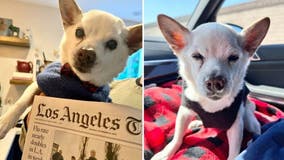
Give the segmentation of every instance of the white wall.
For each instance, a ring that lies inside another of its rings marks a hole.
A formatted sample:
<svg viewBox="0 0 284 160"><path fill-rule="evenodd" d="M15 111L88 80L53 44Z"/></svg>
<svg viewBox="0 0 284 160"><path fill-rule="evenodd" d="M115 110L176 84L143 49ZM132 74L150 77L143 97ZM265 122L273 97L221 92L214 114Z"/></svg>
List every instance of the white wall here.
<svg viewBox="0 0 284 160"><path fill-rule="evenodd" d="M16 85L10 85L9 80L16 69L16 63L17 59L34 60L35 50L44 51L48 60L54 60L57 58L54 54L54 50L58 51L58 47L60 42L63 31L59 11L57 8L54 8L26 3L13 0L0 0L0 17L13 19L13 25L20 27L23 31L30 28L32 35L31 44L30 48L15 47L6 45L0 45L0 80L2 88L2 104L7 105L7 101L10 101L10 103L14 103L22 93L26 86Z"/></svg>

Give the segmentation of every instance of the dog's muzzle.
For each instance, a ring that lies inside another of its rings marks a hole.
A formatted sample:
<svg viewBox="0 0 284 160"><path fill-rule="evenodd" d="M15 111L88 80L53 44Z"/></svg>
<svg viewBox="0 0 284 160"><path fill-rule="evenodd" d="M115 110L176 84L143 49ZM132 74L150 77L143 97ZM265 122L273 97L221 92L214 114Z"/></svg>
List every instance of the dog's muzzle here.
<svg viewBox="0 0 284 160"><path fill-rule="evenodd" d="M222 76L215 76L217 77L212 77L205 81L206 88L208 92L208 97L212 99L218 99L222 97L224 89L225 89L226 83L227 83L225 78Z"/></svg>
<svg viewBox="0 0 284 160"><path fill-rule="evenodd" d="M74 57L74 67L79 71L83 73L85 73L90 72L92 67L94 66L96 59L96 54L93 48L81 48Z"/></svg>

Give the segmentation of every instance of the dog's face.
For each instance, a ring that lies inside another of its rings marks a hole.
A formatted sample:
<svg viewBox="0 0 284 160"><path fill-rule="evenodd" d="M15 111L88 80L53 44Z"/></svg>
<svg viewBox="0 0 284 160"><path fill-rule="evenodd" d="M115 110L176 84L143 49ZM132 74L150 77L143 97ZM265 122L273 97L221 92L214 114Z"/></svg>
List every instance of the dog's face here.
<svg viewBox="0 0 284 160"><path fill-rule="evenodd" d="M142 26L140 25L132 26L127 28L121 19L103 11L94 10L83 14L77 5L73 0L59 0L59 5L64 27L64 35L61 44L61 56L62 64L69 63L74 71L81 80L90 82L97 86L101 86L111 81L118 73L122 71L125 66L128 56L140 48L142 43Z"/></svg>
<svg viewBox="0 0 284 160"><path fill-rule="evenodd" d="M164 15L160 15L158 18L158 22L161 30L167 41L179 60L180 72L181 76L185 79L190 88L191 91L196 92L197 97L204 97L213 101L221 99L226 96L235 97L239 91L243 86L244 79L249 62L249 58L253 55L255 51L265 36L269 26L269 19L267 18L261 20L239 34L230 28L228 26L216 23L209 23L201 25L191 32L174 20Z"/></svg>

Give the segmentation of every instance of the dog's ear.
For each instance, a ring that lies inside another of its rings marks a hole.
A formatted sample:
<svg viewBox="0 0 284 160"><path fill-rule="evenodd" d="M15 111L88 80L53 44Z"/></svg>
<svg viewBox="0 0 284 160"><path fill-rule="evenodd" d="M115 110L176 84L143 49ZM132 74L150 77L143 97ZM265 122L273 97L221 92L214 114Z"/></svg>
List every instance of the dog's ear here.
<svg viewBox="0 0 284 160"><path fill-rule="evenodd" d="M82 13L79 7L74 0L59 0L59 6L61 15L63 22L64 28L68 27L68 26L76 24L82 17Z"/></svg>
<svg viewBox="0 0 284 160"><path fill-rule="evenodd" d="M171 48L176 52L178 52L184 48L186 46L187 42L187 37L186 37L190 32L190 31L175 20L170 17L161 14L161 15L158 16L158 24L161 31Z"/></svg>
<svg viewBox="0 0 284 160"><path fill-rule="evenodd" d="M270 19L267 17L264 18L256 22L246 29L242 31L243 41L243 46L244 50L248 52L250 56L252 56L256 50L259 45L260 45L264 38L269 28L270 24Z"/></svg>
<svg viewBox="0 0 284 160"><path fill-rule="evenodd" d="M141 24L136 25L130 26L126 29L128 29L127 42L127 44L130 50L130 53L128 54L131 54L135 52L139 49L142 48L142 32L143 28Z"/></svg>

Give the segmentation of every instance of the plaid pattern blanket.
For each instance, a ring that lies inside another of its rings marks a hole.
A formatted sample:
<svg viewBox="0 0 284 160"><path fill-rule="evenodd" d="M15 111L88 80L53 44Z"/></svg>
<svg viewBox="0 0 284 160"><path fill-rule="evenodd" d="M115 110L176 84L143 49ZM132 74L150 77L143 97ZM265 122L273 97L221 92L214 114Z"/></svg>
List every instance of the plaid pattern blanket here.
<svg viewBox="0 0 284 160"><path fill-rule="evenodd" d="M176 114L180 104L182 87L174 84L167 87L157 87L149 88L144 91L144 154L145 160L149 159L156 153L163 149L167 143L169 143L173 137L174 131ZM173 159L184 160L225 160L228 155L228 143L226 133L217 129L209 128L202 127L192 130L188 129L183 140L183 143L179 150L175 154ZM250 98L249 99L256 104L256 109L255 114L257 118L262 125L275 121L284 116L284 113L279 109L271 105L256 99ZM251 134L245 131L244 134L242 149L246 148L248 141L252 138Z"/></svg>

